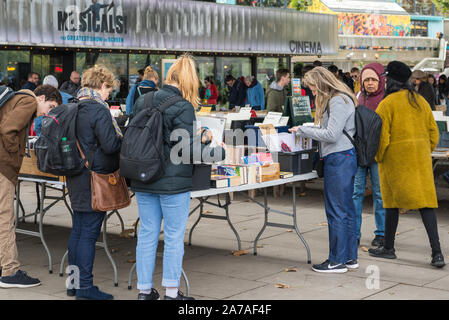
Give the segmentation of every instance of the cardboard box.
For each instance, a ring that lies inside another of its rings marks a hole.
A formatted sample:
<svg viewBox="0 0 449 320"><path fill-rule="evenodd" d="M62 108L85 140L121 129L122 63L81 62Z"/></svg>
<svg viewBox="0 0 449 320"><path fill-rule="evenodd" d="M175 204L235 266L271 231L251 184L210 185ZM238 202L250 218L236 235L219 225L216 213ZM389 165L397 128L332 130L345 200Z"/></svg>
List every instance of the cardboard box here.
<svg viewBox="0 0 449 320"><path fill-rule="evenodd" d="M274 163L269 165L259 166L257 170L257 183L271 181L280 179L280 164L278 163Z"/></svg>
<svg viewBox="0 0 449 320"><path fill-rule="evenodd" d="M58 181L64 181L64 177L61 177L46 173L43 172L38 169L37 164L37 158L34 150L30 150L31 159L26 156L24 156L21 168L19 174L22 175L26 175L35 177L50 178L53 180Z"/></svg>

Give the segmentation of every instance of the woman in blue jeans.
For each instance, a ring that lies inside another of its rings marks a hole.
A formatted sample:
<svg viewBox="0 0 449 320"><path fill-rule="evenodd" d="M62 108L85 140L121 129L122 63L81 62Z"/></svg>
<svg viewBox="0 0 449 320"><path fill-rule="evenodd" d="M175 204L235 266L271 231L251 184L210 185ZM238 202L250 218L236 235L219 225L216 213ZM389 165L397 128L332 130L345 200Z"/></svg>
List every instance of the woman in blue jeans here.
<svg viewBox="0 0 449 320"><path fill-rule="evenodd" d="M358 167L355 179L354 192L353 197L357 218L358 241L360 244L361 232L363 203L365 194L366 180L368 172L370 176L372 189L374 213L376 227L375 236L371 244L378 247L384 245L385 221L385 217L386 211L383 206L383 202L380 188L380 184L378 164L375 162L367 167ZM386 80L384 75L385 71L383 66L379 63L372 63L365 66L361 73L361 90L358 96L358 104L375 111L385 95L385 88Z"/></svg>
<svg viewBox="0 0 449 320"><path fill-rule="evenodd" d="M165 85L154 94L152 104L154 108L173 96L182 98L163 112L163 122L164 152L166 159L164 174L159 179L146 184L136 180L131 180L131 188L136 194L139 211L140 223L136 252L137 268L137 287L139 291L138 300L156 300L160 298L159 294L153 287L153 276L155 265L155 260L162 220L164 221L164 247L162 284L166 289L165 300L193 300L193 298L185 296L178 290L180 283L184 250L184 236L190 208L190 192L192 188L193 152L196 146L201 146L202 155L208 155L213 159L216 155L218 160L224 159L224 151L221 147L209 148L204 144L212 138L209 132L203 135L196 135L194 107L197 107L199 102L198 91L199 82L194 61L191 57L184 55L177 60L168 71ZM140 97L136 102L131 118L145 108L144 99ZM179 153L171 150L178 150L178 143L186 147L182 152L182 161Z"/></svg>
<svg viewBox="0 0 449 320"><path fill-rule="evenodd" d="M119 154L121 146L122 134L116 122L112 117L106 102L113 88L117 86L117 82L113 73L103 66L98 65L83 72L82 87L79 91L77 96L80 101L78 116L76 126L77 138L83 152L89 160L92 159L92 168L94 172L105 174L115 172L119 166ZM67 186L73 211L73 225L68 247L68 259L73 278L77 278L67 290L67 295L74 296L78 299L107 300L113 299L112 295L100 291L98 287L93 285L93 276L92 272L95 255L95 247L106 212L94 211L91 205L91 196L90 173L86 167L80 175L67 178Z"/></svg>
<svg viewBox="0 0 449 320"><path fill-rule="evenodd" d="M357 230L354 203L352 199L354 184L354 179L357 168L357 160L354 147L344 132L354 137L355 131L355 125L354 118L357 99L349 88L341 82L329 71L322 67L317 67L305 74L303 81L311 90L316 99L316 108L315 123L320 127L310 127L300 126L289 129L301 136L311 138L320 142L320 155L324 160L324 188L325 208L329 230L329 256L323 263L313 265L313 271L324 273L342 273L347 272L348 268L353 269L358 268L357 255Z"/></svg>

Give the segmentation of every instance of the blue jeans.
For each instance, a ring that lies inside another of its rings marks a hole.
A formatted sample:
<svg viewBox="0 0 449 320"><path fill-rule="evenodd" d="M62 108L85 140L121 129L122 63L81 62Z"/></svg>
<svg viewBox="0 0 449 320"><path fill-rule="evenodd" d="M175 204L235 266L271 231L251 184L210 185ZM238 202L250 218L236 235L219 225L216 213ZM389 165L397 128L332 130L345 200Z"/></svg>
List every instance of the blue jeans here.
<svg viewBox="0 0 449 320"><path fill-rule="evenodd" d="M352 199L354 184L354 179L357 169L357 160L354 148L346 151L333 153L324 157L324 188L325 208L328 222L329 234L329 248L330 246L329 260L334 263L345 263L350 260L357 260L357 253L358 245L357 240L356 217L354 203Z"/></svg>
<svg viewBox="0 0 449 320"><path fill-rule="evenodd" d="M74 265L78 267L80 276L80 289L87 289L93 286L93 275L92 273L95 256L95 246L98 239L103 221L105 216L105 212L83 212L73 211L73 224L68 246L68 259L69 265Z"/></svg>
<svg viewBox="0 0 449 320"><path fill-rule="evenodd" d="M182 268L182 263L184 252L184 238L190 207L190 192L170 195L171 194L157 194L136 192L140 221L140 226L138 234L138 241L136 250L137 270L137 288L140 290L150 290L153 286L153 275L155 267L155 261L162 219L164 220L164 245L162 286L167 287L179 287Z"/></svg>
<svg viewBox="0 0 449 320"><path fill-rule="evenodd" d="M358 239L362 238L361 237L362 213L364 197L366 185L366 178L368 170L370 173L372 188L373 200L376 228L375 235L384 236L385 230L385 209L383 208L383 204L380 187L378 164L375 163L370 166L365 168L363 167L358 167L355 178L353 199L356 212L356 216L358 231Z"/></svg>

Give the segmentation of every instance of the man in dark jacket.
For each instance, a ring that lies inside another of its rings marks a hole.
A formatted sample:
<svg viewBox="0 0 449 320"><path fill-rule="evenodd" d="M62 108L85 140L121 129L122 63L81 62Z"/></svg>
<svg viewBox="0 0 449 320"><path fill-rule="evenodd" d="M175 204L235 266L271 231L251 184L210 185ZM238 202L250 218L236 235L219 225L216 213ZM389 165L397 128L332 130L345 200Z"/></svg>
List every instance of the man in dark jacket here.
<svg viewBox="0 0 449 320"><path fill-rule="evenodd" d="M267 90L266 97L267 111L272 112L283 112L283 107L285 103L285 99L288 95L288 91L287 87L290 82L290 73L288 69L279 69L276 73L276 81L273 81Z"/></svg>
<svg viewBox="0 0 449 320"><path fill-rule="evenodd" d="M428 74L420 70L416 70L412 72L411 81L418 93L422 95L426 100L429 104L432 110L435 110L435 92L432 87L428 82Z"/></svg>
<svg viewBox="0 0 449 320"><path fill-rule="evenodd" d="M236 80L232 75L227 75L225 79L225 81L229 88L229 109L233 109L236 106L244 107L246 95L246 90L247 88L245 84L239 79Z"/></svg>
<svg viewBox="0 0 449 320"><path fill-rule="evenodd" d="M22 89L25 89L33 91L36 89L39 82L39 76L38 74L34 72L30 72L28 75L28 79L26 83L22 86Z"/></svg>
<svg viewBox="0 0 449 320"><path fill-rule="evenodd" d="M73 71L70 76L70 80L63 83L60 88L60 91L67 93L76 98L77 94L77 93L80 88L80 75L77 71Z"/></svg>
<svg viewBox="0 0 449 320"><path fill-rule="evenodd" d="M0 260L2 271L0 282L0 288L26 288L40 285L40 281L27 275L23 271L19 270L20 264L18 257L14 224L14 196L20 169L25 151L26 140L28 136L27 129L35 116L41 116L47 114L50 110L61 103L62 99L57 89L47 85L36 88L35 93L28 90L22 90L12 98L5 103L0 109Z"/></svg>

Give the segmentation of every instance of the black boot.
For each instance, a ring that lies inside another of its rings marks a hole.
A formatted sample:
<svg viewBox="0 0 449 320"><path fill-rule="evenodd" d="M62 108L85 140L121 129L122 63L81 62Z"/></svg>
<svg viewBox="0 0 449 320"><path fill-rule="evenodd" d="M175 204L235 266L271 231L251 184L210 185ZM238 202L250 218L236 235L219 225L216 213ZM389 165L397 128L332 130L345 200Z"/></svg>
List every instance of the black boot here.
<svg viewBox="0 0 449 320"><path fill-rule="evenodd" d="M382 246L378 248L371 248L368 250L370 255L370 256L388 259L396 259L395 250L394 248L390 249L386 249L386 248Z"/></svg>
<svg viewBox="0 0 449 320"><path fill-rule="evenodd" d="M445 266L444 257L442 253L441 252L437 252L437 253L432 254L432 258L431 265L438 268L441 268Z"/></svg>

